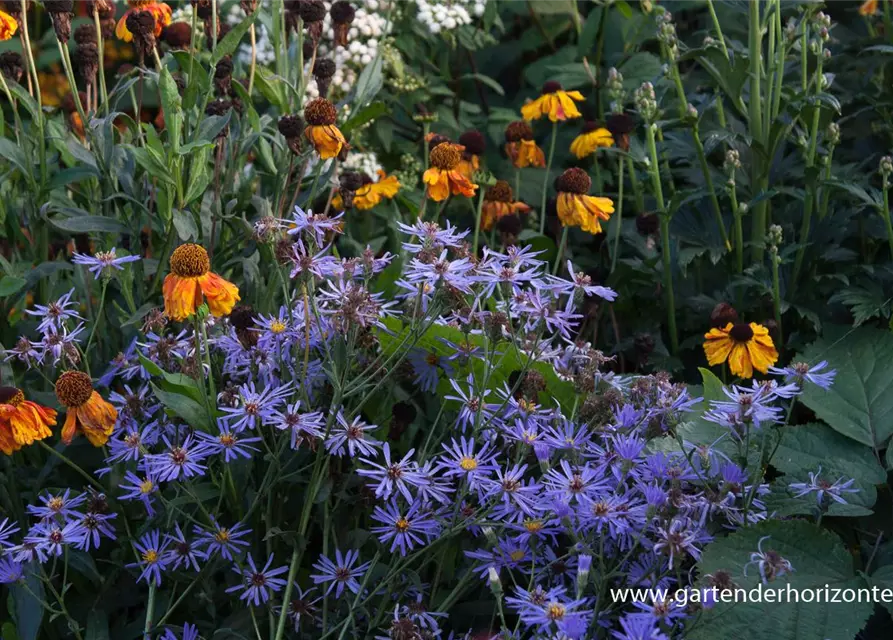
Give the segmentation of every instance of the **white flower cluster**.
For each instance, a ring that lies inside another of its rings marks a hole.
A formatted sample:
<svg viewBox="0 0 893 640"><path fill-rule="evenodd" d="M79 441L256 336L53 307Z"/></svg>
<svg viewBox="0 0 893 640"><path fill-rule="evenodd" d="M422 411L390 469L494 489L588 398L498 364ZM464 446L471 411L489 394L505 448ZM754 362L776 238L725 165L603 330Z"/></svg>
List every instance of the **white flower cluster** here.
<svg viewBox="0 0 893 640"><path fill-rule="evenodd" d="M482 16L486 7L486 0L418 0L418 10L417 19L433 34L451 30L463 25L471 24L474 17Z"/></svg>
<svg viewBox="0 0 893 640"><path fill-rule="evenodd" d="M377 180L377 172L383 168L377 158L376 154L372 152L351 152L348 156L344 163L340 164L339 171L353 171L366 174L374 180Z"/></svg>

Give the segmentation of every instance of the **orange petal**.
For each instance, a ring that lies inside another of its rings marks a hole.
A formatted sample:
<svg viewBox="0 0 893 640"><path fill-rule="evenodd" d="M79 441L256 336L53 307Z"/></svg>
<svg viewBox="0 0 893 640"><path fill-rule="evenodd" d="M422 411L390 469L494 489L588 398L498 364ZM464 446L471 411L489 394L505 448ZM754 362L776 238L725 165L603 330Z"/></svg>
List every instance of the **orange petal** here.
<svg viewBox="0 0 893 640"><path fill-rule="evenodd" d="M210 272L199 278L199 283L208 303L209 309L214 316L219 317L227 315L231 312L236 302L240 300L239 291L237 286L216 274Z"/></svg>

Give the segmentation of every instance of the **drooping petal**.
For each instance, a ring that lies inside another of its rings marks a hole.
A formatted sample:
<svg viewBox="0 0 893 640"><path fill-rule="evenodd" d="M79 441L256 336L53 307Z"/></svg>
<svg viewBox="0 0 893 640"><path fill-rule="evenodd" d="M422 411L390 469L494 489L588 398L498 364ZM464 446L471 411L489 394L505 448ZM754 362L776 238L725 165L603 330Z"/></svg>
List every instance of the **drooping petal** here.
<svg viewBox="0 0 893 640"><path fill-rule="evenodd" d="M232 310L235 305L240 299L239 291L237 286L214 273L210 272L199 278L201 289L206 298L210 312L216 317L228 315Z"/></svg>

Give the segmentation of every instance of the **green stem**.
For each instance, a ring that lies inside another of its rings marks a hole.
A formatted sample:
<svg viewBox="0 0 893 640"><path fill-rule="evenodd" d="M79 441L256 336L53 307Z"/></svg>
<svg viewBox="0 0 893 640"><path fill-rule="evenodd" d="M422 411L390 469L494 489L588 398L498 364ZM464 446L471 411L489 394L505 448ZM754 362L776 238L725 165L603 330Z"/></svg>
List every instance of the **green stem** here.
<svg viewBox="0 0 893 640"><path fill-rule="evenodd" d="M104 66L104 46L102 34L102 30L98 11L94 9L94 22L97 40L98 60L98 69L99 83L103 106L103 111L107 116L109 112L108 96L107 89Z"/></svg>
<svg viewBox="0 0 893 640"><path fill-rule="evenodd" d="M712 0L707 0L707 4L714 30L716 31L717 37L726 59L729 60L730 56L726 45L721 26L716 13L714 5Z"/></svg>
<svg viewBox="0 0 893 640"><path fill-rule="evenodd" d="M665 208L665 204L661 182L655 138L655 124L649 123L646 126L646 136L648 149L651 162L649 166L654 193L657 201L660 224L664 286L667 310L667 321L670 340L670 351L672 355L676 355L678 351L678 337L676 323L675 305L670 248L669 227L670 218Z"/></svg>
<svg viewBox="0 0 893 640"><path fill-rule="evenodd" d="M36 441L39 446L53 455L80 475L91 485L98 490L102 492L106 491L105 487L104 487L82 468L71 460L66 456L47 444L42 440Z"/></svg>
<svg viewBox="0 0 893 640"><path fill-rule="evenodd" d="M764 146L765 140L763 128L761 79L762 71L762 35L760 19L760 2L749 2L749 38L750 92L748 108L748 116L750 132L754 140ZM764 199L754 206L752 218L752 257L754 262L762 263L763 257L767 215L766 200ZM755 197L766 188L767 178L763 160L759 153L755 153L752 165L752 192Z"/></svg>
<svg viewBox="0 0 893 640"><path fill-rule="evenodd" d="M102 317L102 315L106 298L106 293L108 284L108 280L104 278L102 285L101 296L99 306L94 318L93 326L87 343L84 351L88 352L92 343L97 327Z"/></svg>
<svg viewBox="0 0 893 640"><path fill-rule="evenodd" d="M618 159L618 187L617 210L613 247L611 254L611 274L615 270L619 253L619 247L621 234L624 194L624 177L625 173L623 159Z"/></svg>
<svg viewBox="0 0 893 640"><path fill-rule="evenodd" d="M636 204L636 213L640 215L645 212L644 195L637 175L635 169L632 157L627 154L626 162L628 172L630 176L630 181L633 191Z"/></svg>
<svg viewBox="0 0 893 640"><path fill-rule="evenodd" d="M552 270L553 275L557 273L566 247L569 230L569 226L563 226L562 234L558 248L556 258Z"/></svg>
<svg viewBox="0 0 893 640"><path fill-rule="evenodd" d="M891 224L891 215L890 211L888 186L886 179L884 180L883 195L883 210L880 212L884 220L891 254L893 257L893 224Z"/></svg>
<svg viewBox="0 0 893 640"><path fill-rule="evenodd" d="M542 190L541 207L539 212L540 216L539 233L543 234L545 230L546 208L549 181L555 150L557 134L557 121L552 123L552 129L550 147L545 174Z"/></svg>
<svg viewBox="0 0 893 640"><path fill-rule="evenodd" d="M777 248L773 247L773 249L770 253L770 257L772 268L773 301L774 313L778 334L778 345L779 349L784 346L782 323L780 286L779 281L779 266L780 258L777 252Z"/></svg>
<svg viewBox="0 0 893 640"><path fill-rule="evenodd" d="M156 587L154 583L150 583L147 607L143 634L144 640L149 640L150 636L149 634L152 628L152 621L156 598Z"/></svg>
<svg viewBox="0 0 893 640"><path fill-rule="evenodd" d="M731 251L731 246L728 237L726 228L722 216L722 212L717 194L715 190L713 182L707 161L704 148L699 135L699 128L696 121L692 127L692 133L699 162L705 181L706 189L708 190L717 225L724 245L727 251Z"/></svg>
<svg viewBox="0 0 893 640"><path fill-rule="evenodd" d="M737 196L736 186L734 182L734 175L732 175L732 183L730 187L730 199L733 210L734 222L734 242L736 257L736 268L738 274L743 274L743 269L744 259L743 254L744 250L743 221L743 213L740 208Z"/></svg>
<svg viewBox="0 0 893 640"><path fill-rule="evenodd" d="M475 207L472 205L475 212L475 223L473 239L472 256L478 256L478 250L481 218L484 195L484 189L479 186L479 192L477 206ZM469 204L471 204L471 200L469 200Z"/></svg>

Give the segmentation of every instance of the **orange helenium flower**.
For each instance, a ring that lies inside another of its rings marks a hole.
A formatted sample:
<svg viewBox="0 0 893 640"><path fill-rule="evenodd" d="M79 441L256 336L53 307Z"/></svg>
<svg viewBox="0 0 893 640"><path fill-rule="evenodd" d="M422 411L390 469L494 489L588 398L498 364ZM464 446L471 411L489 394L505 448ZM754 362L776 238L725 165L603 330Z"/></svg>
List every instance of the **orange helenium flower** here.
<svg viewBox="0 0 893 640"><path fill-rule="evenodd" d="M133 41L133 35L127 27L126 23L128 16L134 13L145 11L151 12L155 20L155 34L156 38L161 36L163 29L171 23L172 9L167 4L153 0L127 0L130 7L119 20L116 26L115 33L118 39L129 42Z"/></svg>
<svg viewBox="0 0 893 640"><path fill-rule="evenodd" d="M236 302L240 300L239 291L235 285L210 271L210 260L204 248L199 245L187 243L179 246L172 254L170 260L171 273L166 276L163 287L163 294L165 305L165 313L174 320L182 320L194 314L202 302L203 295L207 301L211 314L218 317L229 314Z"/></svg>
<svg viewBox="0 0 893 640"><path fill-rule="evenodd" d="M861 4L858 11L861 16L871 16L876 14L878 9L878 0L867 0Z"/></svg>
<svg viewBox="0 0 893 640"><path fill-rule="evenodd" d="M304 110L304 117L308 124L304 132L307 139L312 144L323 160L338 156L347 144L346 138L335 124L337 119L337 111L334 105L328 100L324 98L316 98L308 103Z"/></svg>
<svg viewBox="0 0 893 640"><path fill-rule="evenodd" d="M597 124L593 122L588 122L584 124L583 131L571 143L570 150L579 160L590 155L596 151L599 147L608 147L612 146L614 142L612 134L607 128L601 127Z"/></svg>
<svg viewBox="0 0 893 640"><path fill-rule="evenodd" d="M461 158L463 147L445 141L431 149L429 157L431 167L423 174L423 181L427 188L427 196L437 202L445 200L450 194L472 197L479 186L472 183L458 168Z"/></svg>
<svg viewBox="0 0 893 640"><path fill-rule="evenodd" d="M18 23L13 17L0 9L0 41L5 41L11 39L18 29Z"/></svg>
<svg viewBox="0 0 893 640"><path fill-rule="evenodd" d="M602 231L601 220L607 221L614 210L614 205L610 198L591 196L587 194L591 186L591 180L584 170L577 168L567 169L557 180L556 185L558 193L557 200L557 214L562 226L579 226L582 230L594 235Z"/></svg>
<svg viewBox="0 0 893 640"><path fill-rule="evenodd" d="M485 192L482 205L481 230L490 231L496 223L505 216L529 212L530 208L526 203L514 201L514 195L511 186L505 181L500 180Z"/></svg>
<svg viewBox="0 0 893 640"><path fill-rule="evenodd" d="M728 361L731 373L742 378L751 378L755 369L765 374L770 366L774 365L779 357L766 327L756 323L729 323L723 328L712 328L705 336L704 351L710 365L716 365Z"/></svg>
<svg viewBox="0 0 893 640"><path fill-rule="evenodd" d="M117 410L94 390L90 376L85 373L77 371L67 371L58 378L55 387L57 399L66 409L67 416L61 434L62 441L68 446L78 432L82 433L94 447L100 447L106 443L113 432L117 417Z"/></svg>
<svg viewBox="0 0 893 640"><path fill-rule="evenodd" d="M26 400L22 391L14 387L0 387L0 451L8 455L24 446L29 445L38 440L42 440L52 434L50 427L56 423L57 411Z"/></svg>
<svg viewBox="0 0 893 640"><path fill-rule="evenodd" d="M505 138L506 142L505 149L507 155L517 169L530 166L537 167L545 167L546 161L544 151L535 143L532 129L528 123L522 120L510 123L505 130Z"/></svg>
<svg viewBox="0 0 893 640"><path fill-rule="evenodd" d="M521 107L522 117L527 121L548 117L550 121L555 122L582 116L573 101L583 101L583 95L578 91L564 91L559 82L552 81L544 83L541 96Z"/></svg>

